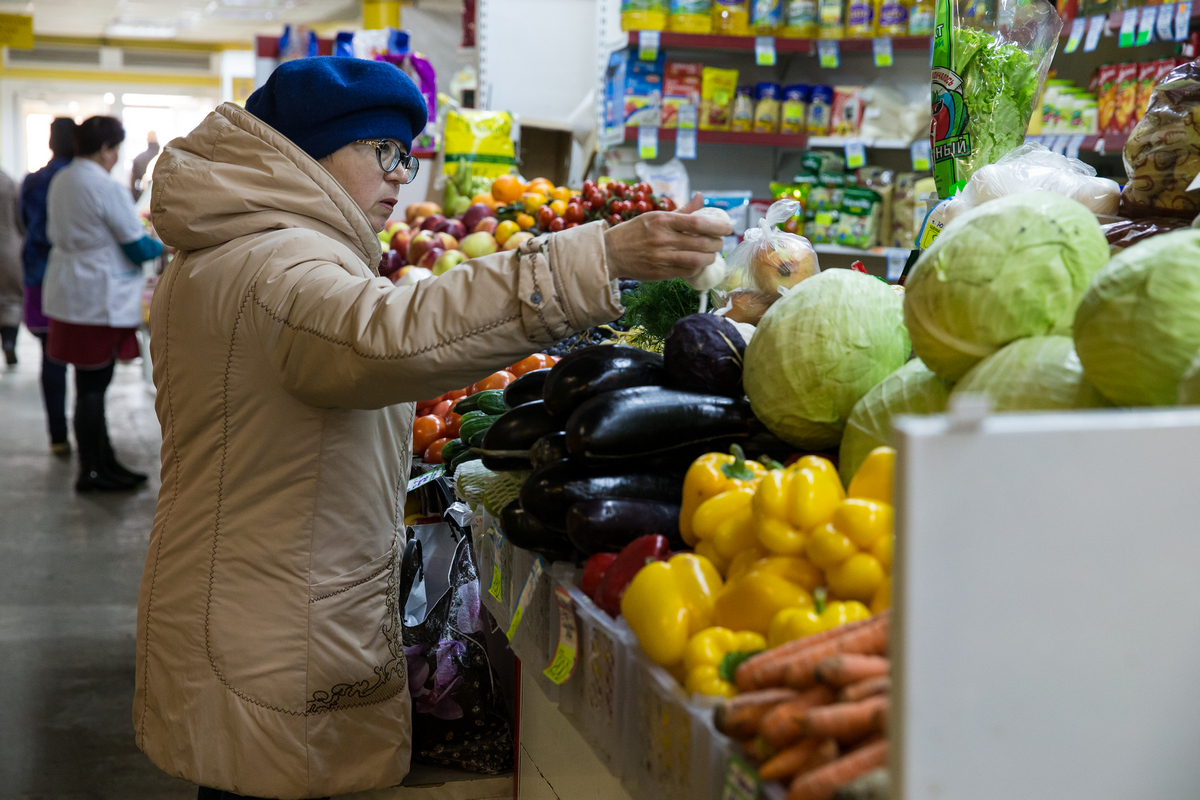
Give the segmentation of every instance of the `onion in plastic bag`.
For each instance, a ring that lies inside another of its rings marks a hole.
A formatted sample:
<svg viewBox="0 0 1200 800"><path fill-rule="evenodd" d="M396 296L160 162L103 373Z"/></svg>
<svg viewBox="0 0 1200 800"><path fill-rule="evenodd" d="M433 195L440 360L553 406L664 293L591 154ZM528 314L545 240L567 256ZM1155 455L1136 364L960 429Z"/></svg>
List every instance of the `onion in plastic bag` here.
<svg viewBox="0 0 1200 800"><path fill-rule="evenodd" d="M795 200L782 199L772 204L758 227L747 229L742 243L737 246L727 260L738 286L773 294L790 289L802 281L820 272L817 255L809 240L802 236L785 232L776 227L796 215L801 205Z"/></svg>

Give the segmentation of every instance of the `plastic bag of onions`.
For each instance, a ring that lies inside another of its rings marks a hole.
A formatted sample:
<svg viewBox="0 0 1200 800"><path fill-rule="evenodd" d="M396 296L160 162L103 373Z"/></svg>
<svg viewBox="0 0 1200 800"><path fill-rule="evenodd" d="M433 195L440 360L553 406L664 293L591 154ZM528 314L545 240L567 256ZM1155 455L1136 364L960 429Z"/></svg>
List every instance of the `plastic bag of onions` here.
<svg viewBox="0 0 1200 800"><path fill-rule="evenodd" d="M798 201L784 199L773 203L757 227L746 229L742 243L737 246L727 259L731 272L731 282L744 289L753 289L774 295L790 289L803 280L820 272L816 251L805 237L783 231L779 227L800 210Z"/></svg>

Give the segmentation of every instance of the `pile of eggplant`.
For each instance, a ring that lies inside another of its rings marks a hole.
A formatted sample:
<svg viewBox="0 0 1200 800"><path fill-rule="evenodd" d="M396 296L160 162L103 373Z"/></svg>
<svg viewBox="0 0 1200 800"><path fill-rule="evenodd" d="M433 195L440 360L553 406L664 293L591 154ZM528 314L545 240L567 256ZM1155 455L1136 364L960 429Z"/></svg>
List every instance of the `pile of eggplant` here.
<svg viewBox="0 0 1200 800"><path fill-rule="evenodd" d="M712 314L696 314L678 321L661 355L627 346L596 346L573 351L552 368L528 373L507 386L503 399L511 409L493 422L476 451L490 470L533 470L515 501L503 510L500 527L514 545L538 552L550 560L574 560L600 552L617 552L635 538L654 533L668 538L675 549L683 549L677 524L684 476L695 457L739 444L749 457L765 454L785 457L791 448L768 433L753 415L741 387L741 359L746 345L733 324Z"/></svg>

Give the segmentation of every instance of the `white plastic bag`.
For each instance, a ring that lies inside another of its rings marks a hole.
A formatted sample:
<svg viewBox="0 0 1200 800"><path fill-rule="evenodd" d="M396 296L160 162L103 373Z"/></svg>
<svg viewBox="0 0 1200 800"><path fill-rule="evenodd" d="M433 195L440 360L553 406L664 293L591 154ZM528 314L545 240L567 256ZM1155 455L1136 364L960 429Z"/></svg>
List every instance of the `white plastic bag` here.
<svg viewBox="0 0 1200 800"><path fill-rule="evenodd" d="M773 203L757 227L747 229L743 240L726 259L734 277L735 285L772 294L785 292L806 278L816 274L820 271L816 252L807 238L781 230L777 227L798 213L800 205L796 200L783 199Z"/></svg>
<svg viewBox="0 0 1200 800"><path fill-rule="evenodd" d="M1117 215L1120 197L1120 185L1109 179L1096 177L1096 170L1083 162L1051 151L1040 143L1030 143L1015 148L995 163L979 168L960 192L945 205L945 221L948 222L962 213L987 201L1008 195L1037 190L1051 191L1077 200L1098 215Z"/></svg>

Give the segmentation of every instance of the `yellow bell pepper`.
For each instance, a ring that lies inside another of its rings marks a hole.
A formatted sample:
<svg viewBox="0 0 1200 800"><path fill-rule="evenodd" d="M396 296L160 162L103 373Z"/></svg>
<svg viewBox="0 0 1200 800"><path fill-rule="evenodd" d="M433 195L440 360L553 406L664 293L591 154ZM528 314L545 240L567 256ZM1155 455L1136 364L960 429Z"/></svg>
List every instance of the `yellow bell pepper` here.
<svg viewBox="0 0 1200 800"><path fill-rule="evenodd" d="M789 641L825 631L844 624L869 617L872 613L867 607L857 601L839 602L826 602L824 589L818 589L815 593L815 605L808 607L785 608L776 614L769 625L767 639L769 647L773 648Z"/></svg>
<svg viewBox="0 0 1200 800"><path fill-rule="evenodd" d="M791 476L788 482L788 520L795 528L806 531L830 521L837 507L846 497L836 470L829 460L814 456L805 456L787 469Z"/></svg>
<svg viewBox="0 0 1200 800"><path fill-rule="evenodd" d="M762 635L749 631L735 631L722 627L709 627L697 633L688 641L683 658L686 675L683 685L689 694L697 693L727 697L734 697L739 692L732 681L732 670L726 660L729 655L749 655L766 649L766 641Z"/></svg>
<svg viewBox="0 0 1200 800"><path fill-rule="evenodd" d="M703 502L719 494L735 489L753 487L767 471L759 462L745 460L740 448L734 445L732 454L714 453L705 454L693 462L685 475L680 517L680 532L685 542L691 547L697 543L692 528L694 514Z"/></svg>
<svg viewBox="0 0 1200 800"><path fill-rule="evenodd" d="M727 570L723 573L727 582L751 570L754 566L767 557L767 552L758 547L752 546L741 551L730 561Z"/></svg>
<svg viewBox="0 0 1200 800"><path fill-rule="evenodd" d="M720 572L724 572L733 558L742 551L759 544L754 529L752 505L755 489L751 487L743 487L721 493L703 502L697 509L693 517L692 533L694 538L696 551L713 559Z"/></svg>
<svg viewBox="0 0 1200 800"><path fill-rule="evenodd" d="M811 562L825 572L826 582L832 594L841 599L871 602L882 581L888 576L892 558L894 514L891 504L865 499L851 498L842 502L837 508L831 521L814 530L806 546L806 554Z"/></svg>
<svg viewBox="0 0 1200 800"><path fill-rule="evenodd" d="M870 610L872 614L877 614L891 606L891 577L887 576L882 582L872 598L870 605Z"/></svg>
<svg viewBox="0 0 1200 800"><path fill-rule="evenodd" d="M873 500L886 503L893 503L894 468L896 451L889 447L877 447L868 454L851 480L847 493L849 497Z"/></svg>
<svg viewBox="0 0 1200 800"><path fill-rule="evenodd" d="M712 624L714 615L714 600L723 586L721 578L709 559L690 553L681 553L664 562L656 561L644 566L629 584L621 601L621 613L649 657L661 666L672 667L682 660L689 637Z"/></svg>
<svg viewBox="0 0 1200 800"><path fill-rule="evenodd" d="M808 591L774 571L756 568L742 574L728 582L716 597L714 623L732 630L747 630L766 635L772 620L780 610L793 607L811 607L813 600Z"/></svg>

